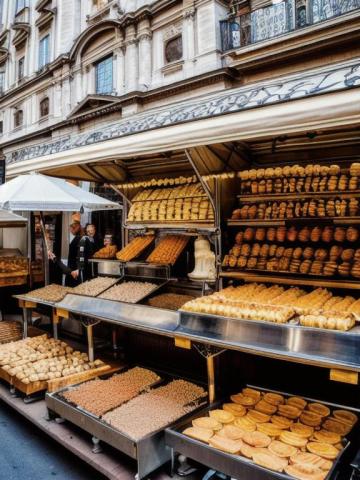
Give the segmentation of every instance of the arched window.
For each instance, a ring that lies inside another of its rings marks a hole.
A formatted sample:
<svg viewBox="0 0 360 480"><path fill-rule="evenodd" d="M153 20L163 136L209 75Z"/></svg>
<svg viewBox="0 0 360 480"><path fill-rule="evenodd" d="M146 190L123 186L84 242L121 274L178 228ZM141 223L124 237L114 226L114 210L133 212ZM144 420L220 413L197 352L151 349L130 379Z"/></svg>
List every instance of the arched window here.
<svg viewBox="0 0 360 480"><path fill-rule="evenodd" d="M40 118L45 117L49 115L49 99L47 96L40 101Z"/></svg>
<svg viewBox="0 0 360 480"><path fill-rule="evenodd" d="M23 125L23 110L19 109L17 109L14 114L14 126L15 128L19 127Z"/></svg>
<svg viewBox="0 0 360 480"><path fill-rule="evenodd" d="M166 63L170 63L176 61L178 61L182 59L183 54L182 35L179 35L169 40L165 45L165 57Z"/></svg>

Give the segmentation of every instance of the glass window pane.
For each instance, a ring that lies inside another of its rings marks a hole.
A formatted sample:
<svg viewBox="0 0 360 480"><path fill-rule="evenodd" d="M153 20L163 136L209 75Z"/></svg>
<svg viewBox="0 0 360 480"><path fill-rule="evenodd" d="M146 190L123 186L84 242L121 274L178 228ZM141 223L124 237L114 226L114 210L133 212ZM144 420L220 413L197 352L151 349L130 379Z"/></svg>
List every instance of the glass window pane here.
<svg viewBox="0 0 360 480"><path fill-rule="evenodd" d="M50 60L50 52L49 48L50 42L50 35L46 36L40 40L39 47L39 68L41 68L48 64Z"/></svg>
<svg viewBox="0 0 360 480"><path fill-rule="evenodd" d="M22 10L25 6L25 0L17 0L16 3L16 13L17 13Z"/></svg>
<svg viewBox="0 0 360 480"><path fill-rule="evenodd" d="M96 72L96 94L111 94L113 89L113 57L109 57L97 63L95 68Z"/></svg>

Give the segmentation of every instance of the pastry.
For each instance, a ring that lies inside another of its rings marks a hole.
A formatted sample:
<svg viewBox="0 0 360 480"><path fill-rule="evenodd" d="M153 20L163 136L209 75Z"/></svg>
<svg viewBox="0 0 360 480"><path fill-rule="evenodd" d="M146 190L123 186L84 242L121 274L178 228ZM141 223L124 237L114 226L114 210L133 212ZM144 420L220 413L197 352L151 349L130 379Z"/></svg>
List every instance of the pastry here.
<svg viewBox="0 0 360 480"><path fill-rule="evenodd" d="M329 257L331 261L336 261L341 255L343 248L339 246L335 245L333 246L332 246L329 253Z"/></svg>
<svg viewBox="0 0 360 480"><path fill-rule="evenodd" d="M249 410L247 417L254 421L254 422L258 424L261 423L266 423L270 421L270 416L257 410Z"/></svg>
<svg viewBox="0 0 360 480"><path fill-rule="evenodd" d="M334 237L335 241L340 242L340 243L344 241L346 237L346 232L344 228L342 227L336 227L334 233Z"/></svg>
<svg viewBox="0 0 360 480"><path fill-rule="evenodd" d="M256 423L249 418L247 417L236 417L234 423L234 425L247 432L254 432L256 429Z"/></svg>
<svg viewBox="0 0 360 480"><path fill-rule="evenodd" d="M330 459L330 460L334 459L338 456L339 452L334 446L327 443L313 442L308 442L306 446L307 450L311 453L318 455L323 458Z"/></svg>
<svg viewBox="0 0 360 480"><path fill-rule="evenodd" d="M271 415L275 413L277 409L277 407L269 403L264 400L260 400L255 406L255 409L259 411L268 415Z"/></svg>
<svg viewBox="0 0 360 480"><path fill-rule="evenodd" d="M358 418L356 414L347 410L334 410L333 413L333 417L336 419L352 426L358 421Z"/></svg>
<svg viewBox="0 0 360 480"><path fill-rule="evenodd" d="M337 263L334 261L329 261L324 263L323 274L326 276L334 276L337 270Z"/></svg>
<svg viewBox="0 0 360 480"><path fill-rule="evenodd" d="M252 241L255 235L255 231L254 228L249 227L245 229L243 238L244 238L245 241L250 242Z"/></svg>
<svg viewBox="0 0 360 480"><path fill-rule="evenodd" d="M316 226L311 231L310 236L310 240L313 242L317 242L320 240L322 232L322 230L320 227Z"/></svg>
<svg viewBox="0 0 360 480"><path fill-rule="evenodd" d="M224 411L227 411L231 413L236 417L241 417L245 415L246 413L246 408L243 406L239 404L233 403L226 403L222 405Z"/></svg>
<svg viewBox="0 0 360 480"><path fill-rule="evenodd" d="M326 243L330 243L333 239L333 235L334 233L333 228L329 226L325 226L322 232L321 236L321 240Z"/></svg>
<svg viewBox="0 0 360 480"><path fill-rule="evenodd" d="M225 425L221 430L217 432L217 435L219 435L232 440L241 440L244 435L245 431L234 425Z"/></svg>
<svg viewBox="0 0 360 480"><path fill-rule="evenodd" d="M243 434L242 440L249 445L255 447L265 448L266 447L271 443L271 438L267 435L259 431L256 431L252 432L247 432Z"/></svg>
<svg viewBox="0 0 360 480"><path fill-rule="evenodd" d="M314 254L314 249L311 247L306 247L303 251L303 258L305 259L309 259L313 258Z"/></svg>
<svg viewBox="0 0 360 480"><path fill-rule="evenodd" d="M301 410L302 410L306 407L307 403L303 398L295 396L288 398L286 403L290 405L294 406Z"/></svg>
<svg viewBox="0 0 360 480"><path fill-rule="evenodd" d="M246 395L242 394L244 393L241 393L233 395L230 397L232 402L245 406L252 406L256 404L257 400L250 396Z"/></svg>
<svg viewBox="0 0 360 480"><path fill-rule="evenodd" d="M322 261L326 260L328 255L328 251L326 249L322 248L317 248L319 249L315 250L314 256L316 260L318 260Z"/></svg>
<svg viewBox="0 0 360 480"><path fill-rule="evenodd" d="M286 460L279 457L270 453L261 452L259 453L254 453L253 458L254 463L268 469L279 472L282 472L288 464Z"/></svg>
<svg viewBox="0 0 360 480"><path fill-rule="evenodd" d="M264 241L266 233L266 232L265 228L257 228L255 234L255 240L258 241Z"/></svg>
<svg viewBox="0 0 360 480"><path fill-rule="evenodd" d="M298 259L300 259L302 255L303 250L302 249L301 247L296 247L293 251L293 258Z"/></svg>
<svg viewBox="0 0 360 480"><path fill-rule="evenodd" d="M235 420L235 416L230 412L224 410L216 409L209 412L210 419L211 418L212 418L216 420L220 423L225 424L231 423Z"/></svg>
<svg viewBox="0 0 360 480"><path fill-rule="evenodd" d="M352 429L352 425L347 424L334 418L330 417L325 420L322 425L323 428L331 432L337 433L343 436L347 435L351 430Z"/></svg>
<svg viewBox="0 0 360 480"><path fill-rule="evenodd" d="M252 397L257 401L259 401L261 398L261 393L260 391L249 387L246 387L242 389L242 393L246 396Z"/></svg>
<svg viewBox="0 0 360 480"><path fill-rule="evenodd" d="M286 429L290 427L292 425L293 421L294 420L289 419L289 418L278 415L273 415L271 418L271 422L275 424L277 426L282 429Z"/></svg>
<svg viewBox="0 0 360 480"><path fill-rule="evenodd" d="M344 249L341 255L341 259L345 262L348 262L352 260L355 252L354 249Z"/></svg>
<svg viewBox="0 0 360 480"><path fill-rule="evenodd" d="M222 426L222 424L215 419L210 417L200 417L198 418L197 418L192 421L193 427L197 427L216 431L221 430Z"/></svg>
<svg viewBox="0 0 360 480"><path fill-rule="evenodd" d="M182 432L183 434L195 439L198 440L208 443L210 439L214 435L214 431L210 429L206 428L196 427L189 427Z"/></svg>
<svg viewBox="0 0 360 480"><path fill-rule="evenodd" d="M309 452L298 452L290 457L290 464L304 464L311 465L327 472L331 469L333 463L331 461Z"/></svg>
<svg viewBox="0 0 360 480"><path fill-rule="evenodd" d="M299 448L305 447L308 443L308 439L301 436L293 432L287 431L282 431L282 432L279 438L282 442L293 446Z"/></svg>
<svg viewBox="0 0 360 480"><path fill-rule="evenodd" d="M310 411L314 412L323 417L329 416L330 414L330 409L326 406L322 404L318 403L309 403L307 407Z"/></svg>
<svg viewBox="0 0 360 480"><path fill-rule="evenodd" d="M303 411L300 416L300 421L304 424L310 426L315 427L320 425L322 420L322 416L314 412L310 411Z"/></svg>
<svg viewBox="0 0 360 480"><path fill-rule="evenodd" d="M360 262L358 261L356 262L354 262L354 263L351 270L351 275L356 278L360 278Z"/></svg>
<svg viewBox="0 0 360 480"><path fill-rule="evenodd" d="M319 431L315 431L314 434L314 439L319 442L324 443L333 444L337 444L341 442L341 435L337 433L328 431L326 430L321 430Z"/></svg>
<svg viewBox="0 0 360 480"><path fill-rule="evenodd" d="M235 243L239 245L241 245L243 241L244 236L244 232L238 232L235 237Z"/></svg>
<svg viewBox="0 0 360 480"><path fill-rule="evenodd" d="M273 242L275 240L276 236L276 229L274 227L270 227L269 229L268 227L266 234L266 238L269 242Z"/></svg>
<svg viewBox="0 0 360 480"><path fill-rule="evenodd" d="M240 451L241 455L242 455L247 458L251 458L252 459L254 454L257 454L261 452L268 452L268 449L266 448L255 448L243 442L242 447L241 445Z"/></svg>
<svg viewBox="0 0 360 480"><path fill-rule="evenodd" d="M296 228L292 226L287 230L286 235L288 241L292 242L296 241L297 237L297 230Z"/></svg>
<svg viewBox="0 0 360 480"><path fill-rule="evenodd" d="M268 392L264 394L263 400L271 404L272 405L277 406L284 403L284 397L281 395L276 393Z"/></svg>
<svg viewBox="0 0 360 480"><path fill-rule="evenodd" d="M285 468L285 472L290 476L300 480L325 480L326 472L320 469L315 466L308 464L298 463L300 464L295 464L289 465Z"/></svg>
<svg viewBox="0 0 360 480"><path fill-rule="evenodd" d="M299 450L295 447L286 443L284 443L278 440L273 440L268 447L268 450L273 454L278 456L282 458L288 458L295 455L298 451Z"/></svg>
<svg viewBox="0 0 360 480"><path fill-rule="evenodd" d="M354 227L348 227L346 230L346 240L350 242L354 242L358 241L359 237L359 231Z"/></svg>
<svg viewBox="0 0 360 480"><path fill-rule="evenodd" d="M235 454L239 453L242 444L242 440L233 440L217 434L215 435L209 439L209 445L217 449L225 452L231 454Z"/></svg>
<svg viewBox="0 0 360 480"><path fill-rule="evenodd" d="M301 423L295 423L290 426L290 430L300 436L306 438L310 438L314 431L314 428L303 424Z"/></svg>
<svg viewBox="0 0 360 480"><path fill-rule="evenodd" d="M340 275L344 277L348 277L350 274L351 268L351 264L348 262L344 262L338 266L338 271Z"/></svg>

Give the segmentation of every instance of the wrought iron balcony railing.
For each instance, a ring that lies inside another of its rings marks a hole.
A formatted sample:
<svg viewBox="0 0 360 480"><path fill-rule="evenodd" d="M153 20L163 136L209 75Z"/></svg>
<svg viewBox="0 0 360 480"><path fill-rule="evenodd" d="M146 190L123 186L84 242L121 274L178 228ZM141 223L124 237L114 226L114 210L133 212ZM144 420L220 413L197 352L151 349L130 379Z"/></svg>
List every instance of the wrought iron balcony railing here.
<svg viewBox="0 0 360 480"><path fill-rule="evenodd" d="M291 32L344 14L360 8L360 0L273 0L273 4L266 7L257 9L245 14L239 15L220 22L222 46L222 51L227 51L274 38Z"/></svg>

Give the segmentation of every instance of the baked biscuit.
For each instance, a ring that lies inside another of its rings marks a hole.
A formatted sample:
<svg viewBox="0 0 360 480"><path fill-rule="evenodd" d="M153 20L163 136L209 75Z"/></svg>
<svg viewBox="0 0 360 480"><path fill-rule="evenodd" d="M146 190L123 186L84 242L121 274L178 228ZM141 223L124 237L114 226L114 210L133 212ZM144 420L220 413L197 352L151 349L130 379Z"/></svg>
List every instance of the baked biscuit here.
<svg viewBox="0 0 360 480"><path fill-rule="evenodd" d="M295 419L299 417L301 413L301 410L298 408L292 405L287 404L285 405L279 405L278 409L278 413L282 416L292 419Z"/></svg>
<svg viewBox="0 0 360 480"><path fill-rule="evenodd" d="M341 442L341 435L337 433L328 431L326 430L321 430L319 431L315 431L314 434L314 439L319 442L332 444L333 445L337 444Z"/></svg>
<svg viewBox="0 0 360 480"><path fill-rule="evenodd" d="M290 457L290 463L295 464L307 464L312 465L323 470L328 471L331 469L333 462L331 461L309 452L299 452L294 455Z"/></svg>
<svg viewBox="0 0 360 480"><path fill-rule="evenodd" d="M257 400L253 397L245 395L241 393L233 395L232 394L230 398L232 402L245 406L253 406L256 404Z"/></svg>
<svg viewBox="0 0 360 480"><path fill-rule="evenodd" d="M233 403L227 403L222 405L223 409L223 410L227 411L231 413L236 417L241 417L245 415L246 413L246 408L239 404Z"/></svg>
<svg viewBox="0 0 360 480"><path fill-rule="evenodd" d="M306 446L306 447L308 451L324 458L332 460L336 458L337 457L339 453L338 449L334 447L334 446L327 443L315 442L308 442Z"/></svg>
<svg viewBox="0 0 360 480"><path fill-rule="evenodd" d="M305 438L293 432L287 431L283 431L280 436L280 440L283 442L296 447L301 448L305 446L308 442L307 438Z"/></svg>
<svg viewBox="0 0 360 480"><path fill-rule="evenodd" d="M211 437L209 441L209 445L219 450L226 452L226 453L235 454L240 452L240 449L243 443L242 440L232 440L217 434L212 437Z"/></svg>
<svg viewBox="0 0 360 480"><path fill-rule="evenodd" d="M290 419L279 415L273 415L271 418L271 422L275 424L278 427L282 429L286 429L290 427L293 423L294 422Z"/></svg>
<svg viewBox="0 0 360 480"><path fill-rule="evenodd" d="M208 442L213 435L214 435L214 431L210 429L206 428L198 427L189 427L183 431L183 434L195 439L198 440L208 443Z"/></svg>
<svg viewBox="0 0 360 480"><path fill-rule="evenodd" d="M318 403L309 403L307 409L313 412L314 412L323 417L329 416L330 414L330 409L326 406L322 404Z"/></svg>
<svg viewBox="0 0 360 480"><path fill-rule="evenodd" d="M330 417L325 420L322 426L325 430L327 430L331 432L337 433L343 436L347 435L351 430L352 426L336 419L337 418Z"/></svg>
<svg viewBox="0 0 360 480"><path fill-rule="evenodd" d="M268 452L267 448L256 448L249 445L243 442L243 444L240 449L240 452L244 457L252 459L254 454L256 454L262 452Z"/></svg>
<svg viewBox="0 0 360 480"><path fill-rule="evenodd" d="M277 407L273 405L270 404L264 400L260 400L255 406L255 409L259 411L268 415L272 415L273 414L277 411Z"/></svg>
<svg viewBox="0 0 360 480"><path fill-rule="evenodd" d="M286 402L288 404L296 407L301 410L302 410L306 407L307 403L303 398L295 396L291 397L289 397Z"/></svg>
<svg viewBox="0 0 360 480"><path fill-rule="evenodd" d="M271 442L271 438L267 435L259 431L255 431L253 432L247 432L243 435L242 440L246 443L254 447L259 448L264 448L268 446Z"/></svg>
<svg viewBox="0 0 360 480"><path fill-rule="evenodd" d="M248 417L252 420L258 424L259 423L266 423L270 421L270 416L259 411L255 410L249 410L247 417Z"/></svg>
<svg viewBox="0 0 360 480"><path fill-rule="evenodd" d="M278 456L282 458L288 458L294 455L298 452L297 448L291 445L282 442L278 440L273 440L268 447L268 450L273 454Z"/></svg>
<svg viewBox="0 0 360 480"><path fill-rule="evenodd" d="M310 438L314 431L314 428L310 426L305 425L301 423L294 423L294 424L290 426L290 430L300 436L306 438Z"/></svg>
<svg viewBox="0 0 360 480"><path fill-rule="evenodd" d="M322 420L322 417L316 413L311 411L303 411L303 412L300 416L300 421L304 424L306 425L315 427L320 425Z"/></svg>
<svg viewBox="0 0 360 480"><path fill-rule="evenodd" d="M308 464L295 464L285 467L285 472L292 477L301 480L324 480L327 474L327 473L320 469L312 465Z"/></svg>
<svg viewBox="0 0 360 480"><path fill-rule="evenodd" d="M269 392L264 394L263 400L267 402L272 405L277 406L284 403L284 398L282 395L275 393Z"/></svg>
<svg viewBox="0 0 360 480"><path fill-rule="evenodd" d="M249 418L247 417L237 417L236 419L235 417L234 425L246 431L247 432L254 432L256 429L256 423Z"/></svg>
<svg viewBox="0 0 360 480"><path fill-rule="evenodd" d="M222 426L222 424L215 419L210 417L200 417L193 420L192 423L194 427L198 427L218 431L216 430L221 430Z"/></svg>
<svg viewBox="0 0 360 480"><path fill-rule="evenodd" d="M274 471L281 472L285 469L288 464L287 460L284 459L270 453L271 452L266 453L264 452L260 452L253 455L253 460L256 464Z"/></svg>
<svg viewBox="0 0 360 480"><path fill-rule="evenodd" d="M234 425L225 425L221 430L217 432L217 435L223 436L232 440L241 440L244 435L245 431Z"/></svg>
<svg viewBox="0 0 360 480"><path fill-rule="evenodd" d="M333 417L338 420L348 424L350 425L354 425L358 420L358 419L357 415L352 412L345 410L334 410L333 413Z"/></svg>
<svg viewBox="0 0 360 480"><path fill-rule="evenodd" d="M261 392L257 390L253 389L249 387L246 387L242 389L242 393L246 396L252 397L253 398L257 400L255 401L259 401L261 398Z"/></svg>
<svg viewBox="0 0 360 480"><path fill-rule="evenodd" d="M277 427L274 423L259 423L261 424L257 424L257 430L271 437L279 437L282 431L281 427Z"/></svg>

